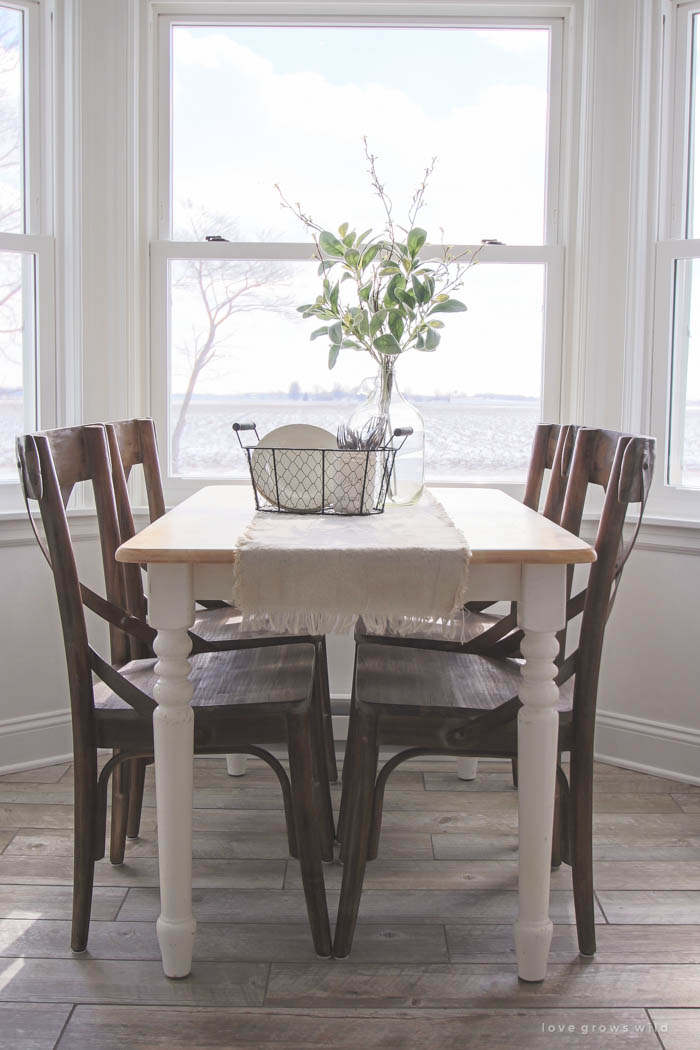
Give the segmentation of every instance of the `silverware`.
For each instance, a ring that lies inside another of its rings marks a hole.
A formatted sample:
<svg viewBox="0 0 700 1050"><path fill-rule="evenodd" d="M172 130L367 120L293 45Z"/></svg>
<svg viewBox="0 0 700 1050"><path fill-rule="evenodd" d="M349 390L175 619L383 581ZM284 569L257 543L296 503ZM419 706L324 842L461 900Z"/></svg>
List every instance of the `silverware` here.
<svg viewBox="0 0 700 1050"><path fill-rule="evenodd" d="M382 446L386 427L386 420L382 417L371 417L360 430L356 430L345 423L338 426L337 437L338 448L352 450L376 450Z"/></svg>

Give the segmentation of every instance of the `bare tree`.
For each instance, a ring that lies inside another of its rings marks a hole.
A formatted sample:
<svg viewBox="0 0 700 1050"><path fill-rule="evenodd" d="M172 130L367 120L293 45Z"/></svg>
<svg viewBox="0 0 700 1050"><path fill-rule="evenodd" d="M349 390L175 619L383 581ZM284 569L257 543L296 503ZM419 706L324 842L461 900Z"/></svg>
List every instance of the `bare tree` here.
<svg viewBox="0 0 700 1050"><path fill-rule="evenodd" d="M17 267L11 265L15 260L12 258L0 261L0 339L0 354L5 360L17 363L15 358L11 354L9 337L16 336L22 333L23 325L19 308L21 304L18 300L22 285L21 278L17 279Z"/></svg>
<svg viewBox="0 0 700 1050"><path fill-rule="evenodd" d="M0 171L2 175L2 191L0 195L0 231L15 232L21 228L21 204L20 188L22 136L21 101L21 38L19 34L20 20L15 11L6 8L0 12ZM21 368L23 320L21 310L22 275L17 256L9 253L0 257L0 359L14 368Z"/></svg>
<svg viewBox="0 0 700 1050"><path fill-rule="evenodd" d="M242 314L268 309L291 307L291 302L284 292L288 282L288 273L282 265L273 261L249 259L233 260L209 259L188 259L172 287L194 295L198 316L190 326L189 333L178 343L177 350L187 363L189 372L176 421L171 434L171 453L174 472L179 470L181 441L192 399L203 372L233 349L236 318ZM219 236L229 240L236 240L235 224L229 219L204 212L196 212L189 207L190 227L186 235L187 239L201 240L208 236Z"/></svg>
<svg viewBox="0 0 700 1050"><path fill-rule="evenodd" d="M19 33L20 22L15 11L5 9L0 11L0 170L3 174L3 191L0 197L0 230L7 232L20 232L22 212L20 182L21 174L22 128L21 37Z"/></svg>

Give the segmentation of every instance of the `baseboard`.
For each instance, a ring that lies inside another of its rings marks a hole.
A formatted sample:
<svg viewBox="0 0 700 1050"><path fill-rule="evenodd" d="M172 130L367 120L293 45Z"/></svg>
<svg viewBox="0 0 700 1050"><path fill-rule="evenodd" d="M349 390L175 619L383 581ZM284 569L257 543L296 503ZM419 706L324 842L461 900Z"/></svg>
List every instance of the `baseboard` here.
<svg viewBox="0 0 700 1050"><path fill-rule="evenodd" d="M72 761L71 715L69 710L57 710L34 715L11 718L0 721L0 774L10 773L40 766Z"/></svg>
<svg viewBox="0 0 700 1050"><path fill-rule="evenodd" d="M599 710L596 723L596 760L605 763L677 781L700 784L700 730L663 723ZM348 715L334 713L333 720L334 737L339 744L347 740ZM347 701L349 697L335 693L334 700Z"/></svg>
<svg viewBox="0 0 700 1050"><path fill-rule="evenodd" d="M347 740L349 717L348 715L334 715L332 716L333 734L336 745L340 744L344 745Z"/></svg>
<svg viewBox="0 0 700 1050"><path fill-rule="evenodd" d="M0 775L65 762L72 762L71 716L69 711L54 711L36 715L0 720ZM347 738L348 715L333 715L333 728L335 740L343 745ZM341 700L349 700L348 696L337 696Z"/></svg>
<svg viewBox="0 0 700 1050"><path fill-rule="evenodd" d="M700 731L693 729L601 710L597 717L595 760L678 781L700 784ZM0 720L0 775L51 764L72 761L70 711L60 710L36 715ZM333 729L336 742L342 747L347 738L348 714L333 714ZM336 694L333 700L348 701L349 697Z"/></svg>
<svg viewBox="0 0 700 1050"><path fill-rule="evenodd" d="M0 720L0 775L65 762L72 762L71 716L69 711L54 711L36 715ZM347 738L348 715L333 715L333 728L335 740L343 745ZM339 699L346 700L350 697L340 696Z"/></svg>
<svg viewBox="0 0 700 1050"><path fill-rule="evenodd" d="M599 761L646 773L688 783L700 784L700 730L599 710L596 722L596 740L595 757Z"/></svg>

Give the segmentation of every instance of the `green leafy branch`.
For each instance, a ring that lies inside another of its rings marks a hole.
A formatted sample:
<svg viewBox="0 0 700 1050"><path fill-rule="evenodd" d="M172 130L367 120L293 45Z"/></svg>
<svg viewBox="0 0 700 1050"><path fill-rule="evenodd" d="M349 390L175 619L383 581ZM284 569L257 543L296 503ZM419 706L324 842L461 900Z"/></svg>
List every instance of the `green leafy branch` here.
<svg viewBox="0 0 700 1050"><path fill-rule="evenodd" d="M345 222L338 227L337 235L318 225L298 204L292 205L277 186L284 207L292 211L311 232L316 248L322 287L315 301L296 308L304 318L314 317L324 323L310 334L311 341L327 335L329 342L328 368L333 368L342 349L366 351L379 363L385 355L396 357L410 349L431 352L438 348L444 323L439 315L466 311L466 305L451 294L463 285L464 274L476 261L477 252L467 251L454 257L449 247L443 245L439 260L422 259L420 253L427 240L427 232L416 224L417 215L424 204L427 185L436 163L433 158L410 202L407 229L394 223L392 212L392 202L378 176L375 156L369 152L366 137L364 143L371 182L382 203L386 216L386 227L378 236L368 229L359 234ZM344 300L346 282L350 282L353 293L352 299ZM400 240L397 230L405 237Z"/></svg>

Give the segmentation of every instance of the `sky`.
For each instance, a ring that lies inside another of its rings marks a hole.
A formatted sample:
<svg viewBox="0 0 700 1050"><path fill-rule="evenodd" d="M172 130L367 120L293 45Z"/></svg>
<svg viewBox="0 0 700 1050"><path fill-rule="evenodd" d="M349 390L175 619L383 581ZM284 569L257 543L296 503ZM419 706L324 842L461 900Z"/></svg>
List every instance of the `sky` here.
<svg viewBox="0 0 700 1050"><path fill-rule="evenodd" d="M191 236L190 213L205 210L232 223L240 240L304 241L309 238L298 218L281 208L275 183L319 223L333 229L346 220L356 229L383 228L383 212L369 182L361 137L366 135L400 223L425 166L438 157L419 222L435 242L468 243L491 237L509 243L542 243L549 32L545 31L264 27L176 27L173 45L173 223L175 236ZM469 312L447 318L442 343L436 354L407 353L400 362L402 388L408 392L539 394L541 377L543 267L488 266L472 268L461 293ZM325 341L308 342L315 323L302 320L292 309L266 309L239 317L228 339L229 353L200 379L198 393L286 390L296 380L304 389L355 386L375 368L366 354L346 350L329 376ZM173 390L183 389L188 367L177 351L191 340L197 302L179 286L172 293ZM314 264L288 264L288 277L269 292L272 305L282 297L295 305L315 299L319 289ZM220 225L214 217L207 232L216 233Z"/></svg>
<svg viewBox="0 0 700 1050"><path fill-rule="evenodd" d="M361 138L366 135L400 214L426 165L434 155L439 158L422 221L437 232L444 225L449 241L466 243L488 237L512 243L542 243L548 51L547 30L366 29L178 27L173 38L174 227L182 225L181 201L199 199L237 219L241 239L300 240L304 233L293 216L281 210L274 184L279 183L290 201L301 201L319 222L337 225L346 220L368 225L380 222L383 214L368 185ZM344 207L354 213L335 218Z"/></svg>
<svg viewBox="0 0 700 1050"><path fill-rule="evenodd" d="M22 12L0 6L0 231L5 232L21 232L22 217L19 207L21 196L21 182L20 153L22 114L22 69L20 58L23 24Z"/></svg>
<svg viewBox="0 0 700 1050"><path fill-rule="evenodd" d="M22 114L22 70L19 58L22 33L22 14L18 11L0 7L0 231L13 233L22 232L20 151ZM22 334L22 295L19 289L12 295L8 294L21 283L22 257L16 254L0 253L0 386L20 386L22 382Z"/></svg>
<svg viewBox="0 0 700 1050"><path fill-rule="evenodd" d="M693 63L694 72L693 95L693 133L691 137L692 151L693 192L689 195L688 236L696 238L700 236L700 157L698 151L700 144L700 64L696 56ZM689 398L700 399L700 303L693 301L690 312L689 341L687 364L687 389ZM695 53L698 46L698 29L700 22L696 14L693 18L693 48ZM696 278L700 275L700 266L696 263L690 263L693 273Z"/></svg>

